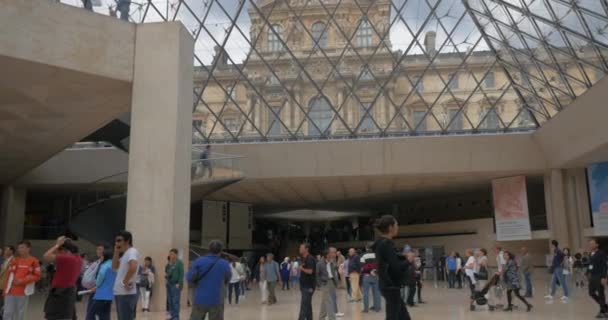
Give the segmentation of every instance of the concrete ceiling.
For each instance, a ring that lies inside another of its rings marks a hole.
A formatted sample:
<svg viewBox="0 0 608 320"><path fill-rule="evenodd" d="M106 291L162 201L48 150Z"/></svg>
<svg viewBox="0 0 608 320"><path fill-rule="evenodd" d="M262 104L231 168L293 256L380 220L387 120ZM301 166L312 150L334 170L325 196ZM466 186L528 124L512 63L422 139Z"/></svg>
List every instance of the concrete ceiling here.
<svg viewBox="0 0 608 320"><path fill-rule="evenodd" d="M0 153L0 184L8 183L95 130L130 108L131 86L129 82L100 77L23 60L0 56L0 68L4 76L0 76Z"/></svg>

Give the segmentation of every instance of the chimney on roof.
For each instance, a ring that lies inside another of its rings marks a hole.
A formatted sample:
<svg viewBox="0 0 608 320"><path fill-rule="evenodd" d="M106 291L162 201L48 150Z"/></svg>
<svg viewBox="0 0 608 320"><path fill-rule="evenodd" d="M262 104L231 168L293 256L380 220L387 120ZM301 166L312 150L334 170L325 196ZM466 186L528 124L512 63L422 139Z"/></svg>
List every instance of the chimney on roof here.
<svg viewBox="0 0 608 320"><path fill-rule="evenodd" d="M429 56L434 56L436 53L436 34L434 31L430 31L425 34L424 44L426 52Z"/></svg>

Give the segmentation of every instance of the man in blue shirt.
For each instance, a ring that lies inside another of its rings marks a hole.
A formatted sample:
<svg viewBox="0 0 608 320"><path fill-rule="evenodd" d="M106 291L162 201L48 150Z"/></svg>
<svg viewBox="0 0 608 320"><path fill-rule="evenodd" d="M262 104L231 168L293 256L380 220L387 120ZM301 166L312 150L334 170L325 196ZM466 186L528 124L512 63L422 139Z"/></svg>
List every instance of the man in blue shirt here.
<svg viewBox="0 0 608 320"><path fill-rule="evenodd" d="M554 256L552 262L551 268L552 272L551 291L549 295L545 296L546 299L553 299L554 295L555 295L557 283L563 288L564 296L560 297L563 301L567 301L569 297L569 293L568 284L563 273L563 268L564 254L559 248L558 241L552 239L551 246L554 252Z"/></svg>
<svg viewBox="0 0 608 320"><path fill-rule="evenodd" d="M275 256L271 253L268 253L266 257L266 262L265 266L266 268L266 274L268 294L268 305L275 304L277 301L275 293L275 289L278 281L280 284L280 271L279 264L273 260Z"/></svg>
<svg viewBox="0 0 608 320"><path fill-rule="evenodd" d="M448 284L449 288L454 288L455 284L457 267L457 263L456 259L455 254L454 252L451 252L449 256L446 259L446 268L448 279Z"/></svg>
<svg viewBox="0 0 608 320"><path fill-rule="evenodd" d="M210 320L223 320L223 310L222 306L224 300L221 293L221 288L228 283L231 277L231 271L228 262L220 256L222 249L222 243L218 240L212 240L209 245L210 254L199 258L192 265L186 276L188 282L194 284L195 288L194 298L191 319L204 320L208 313Z"/></svg>

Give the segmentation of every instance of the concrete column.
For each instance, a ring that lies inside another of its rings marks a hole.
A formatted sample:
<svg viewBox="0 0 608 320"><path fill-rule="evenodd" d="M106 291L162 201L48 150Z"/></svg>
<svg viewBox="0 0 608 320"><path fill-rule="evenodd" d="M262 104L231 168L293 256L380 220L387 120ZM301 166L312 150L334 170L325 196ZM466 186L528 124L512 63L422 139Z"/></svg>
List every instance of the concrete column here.
<svg viewBox="0 0 608 320"><path fill-rule="evenodd" d="M584 234L584 228L591 228L591 223L586 183L585 169L571 169L566 172L566 200L567 208L566 212L569 229L570 239L569 243L572 249L577 252L581 249L584 249L586 245Z"/></svg>
<svg viewBox="0 0 608 320"><path fill-rule="evenodd" d="M0 242L2 246L9 245L15 245L23 239L23 234L25 219L26 191L25 188L10 186L6 186L2 191L0 214Z"/></svg>
<svg viewBox="0 0 608 320"><path fill-rule="evenodd" d="M137 26L132 100L126 228L133 233L135 247L139 250L141 257L150 256L156 263L158 280L155 284L152 306L157 312L165 309L166 294L164 287L164 267L168 253L171 248L177 248L187 267L189 244L191 132L193 95L193 57L194 43L192 38L180 22L142 24ZM186 298L186 289L181 297Z"/></svg>
<svg viewBox="0 0 608 320"><path fill-rule="evenodd" d="M548 226L552 239L556 239L560 244L561 247L565 247L570 246L570 240L568 224L568 219L566 213L566 196L564 182L564 172L560 169L553 169L545 175L545 194L547 217Z"/></svg>

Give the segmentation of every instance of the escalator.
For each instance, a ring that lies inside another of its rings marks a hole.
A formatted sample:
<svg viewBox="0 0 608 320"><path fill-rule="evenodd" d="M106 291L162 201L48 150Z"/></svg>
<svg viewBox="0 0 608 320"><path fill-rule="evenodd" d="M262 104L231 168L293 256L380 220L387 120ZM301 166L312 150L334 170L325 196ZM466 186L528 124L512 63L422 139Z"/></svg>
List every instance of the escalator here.
<svg viewBox="0 0 608 320"><path fill-rule="evenodd" d="M84 200L78 203L72 213L69 225L70 232L93 243L111 243L113 238L117 231L125 229L127 200L127 172L122 172L94 181L81 192L87 196L77 197ZM209 176L209 172L202 169L203 165L200 156L200 146L193 146L191 172L192 185L191 190L191 202L200 201L210 194L239 181L245 177L242 168L243 157L238 156L214 153L206 162L205 166L213 168L213 175Z"/></svg>

